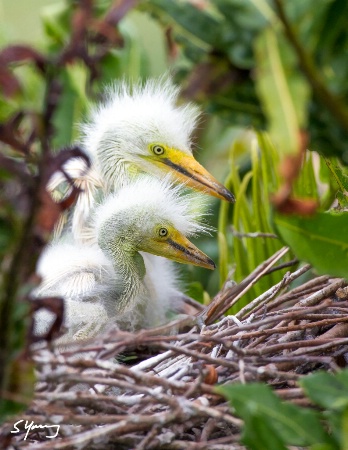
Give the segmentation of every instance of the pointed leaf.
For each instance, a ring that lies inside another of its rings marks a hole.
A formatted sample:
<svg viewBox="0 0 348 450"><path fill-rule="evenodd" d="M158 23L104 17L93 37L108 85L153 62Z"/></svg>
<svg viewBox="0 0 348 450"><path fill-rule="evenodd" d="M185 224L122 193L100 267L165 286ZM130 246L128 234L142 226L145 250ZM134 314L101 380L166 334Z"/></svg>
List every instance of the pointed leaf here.
<svg viewBox="0 0 348 450"><path fill-rule="evenodd" d="M348 370L346 370L334 375L326 372L319 372L300 379L299 383L312 401L324 408L339 410L344 409L348 407Z"/></svg>
<svg viewBox="0 0 348 450"><path fill-rule="evenodd" d="M310 217L276 214L273 218L274 224L279 235L286 244L290 246L292 250L299 259L311 263L319 274L328 274L339 277L348 278L348 213L332 213L318 213Z"/></svg>
<svg viewBox="0 0 348 450"><path fill-rule="evenodd" d="M259 68L256 74L256 86L267 116L269 121L271 136L277 146L279 152L284 154L295 153L300 149L300 129L305 126L307 118L306 115L308 95L309 90L307 84L297 69L295 60L291 50L285 40L279 38L273 30L269 28L262 32L256 42L256 56Z"/></svg>
<svg viewBox="0 0 348 450"><path fill-rule="evenodd" d="M152 0L151 3L164 12L179 25L182 27L185 32L193 35L194 39L198 39L204 43L216 46L220 39L220 31L221 21L219 21L205 10L197 8L192 4L188 2L179 2L175 0L167 0L164 2L161 0Z"/></svg>
<svg viewBox="0 0 348 450"><path fill-rule="evenodd" d="M237 413L245 422L243 437L244 442L252 449L271 448L283 449L287 445L294 445L305 446L317 443L322 443L329 442L330 439L321 426L318 413L309 409L299 407L289 403L282 402L268 386L254 383L256 384L222 386L217 388L218 392L226 396ZM263 443L261 448L259 441Z"/></svg>
<svg viewBox="0 0 348 450"><path fill-rule="evenodd" d="M348 207L348 177L341 166L337 163L338 164L334 164L330 159L325 158L325 161L337 185L339 190L336 194L337 199L341 208L345 208Z"/></svg>

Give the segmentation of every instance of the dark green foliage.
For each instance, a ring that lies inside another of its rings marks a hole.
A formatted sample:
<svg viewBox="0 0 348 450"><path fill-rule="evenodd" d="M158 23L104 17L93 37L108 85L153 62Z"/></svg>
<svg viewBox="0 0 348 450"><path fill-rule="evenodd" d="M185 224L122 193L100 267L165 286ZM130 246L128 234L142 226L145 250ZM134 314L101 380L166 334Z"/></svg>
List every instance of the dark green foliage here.
<svg viewBox="0 0 348 450"><path fill-rule="evenodd" d="M231 223L237 231L247 233L270 233L274 222L277 226L276 230L299 258L311 262L318 271L346 277L347 240L346 223L341 230L339 247L331 242L333 230L338 231L335 226L321 227L321 213L309 220L298 215L299 210L293 209L291 218L279 213L273 220L270 205L271 196L283 187L284 179L279 172L279 164L285 164L287 155L296 155L306 145L324 155L339 158L335 168L327 161L330 171L325 173L326 189L318 184L314 162L307 155L296 181L289 175L293 197L307 199L307 215L310 210L310 201L322 211L330 207L335 195L342 209L347 205L347 189L344 183L345 170L340 163L348 163L348 66L346 62L346 51L348 47L348 35L345 21L348 11L347 1L339 0L324 2L306 0L299 2L288 2L281 0L258 2L247 0L221 0L203 2L199 7L189 2L152 0L142 3L141 8L151 13L164 24L171 27L172 35L182 51L176 63L178 76L185 88L184 95L202 103L208 112L219 114L229 125L248 126L265 129L269 132L270 139L259 133L259 156L251 141L245 146L252 163L252 170L240 177L238 151L232 151L229 174L225 182L236 195L237 203L233 206L222 204L219 223L220 279L221 286L233 268L235 281L240 281L256 266L283 244L263 237L258 239L231 237L228 230ZM242 306L276 281L280 274L260 282L237 307ZM320 225L321 237L300 230L310 223L313 229ZM279 224L295 222L299 225L286 232ZM332 256L331 260L325 258L320 242L326 242L326 249ZM296 167L287 162L288 174ZM232 147L237 148L239 144L236 140ZM309 240L313 245L303 246ZM336 254L336 264L331 264ZM324 173L322 160L320 171Z"/></svg>
<svg viewBox="0 0 348 450"><path fill-rule="evenodd" d="M152 13L164 23L173 27L174 36L182 50L180 78L186 78L187 87L185 94L205 103L208 111L220 114L223 118L236 125L265 126L266 105L265 98L257 93L255 79L259 74L261 61L267 61L267 54L258 62L255 44L267 29L278 43L281 56L292 52L293 70L286 72L286 79L291 86L300 74L309 92L308 101L298 112L308 119L308 131L311 141L310 148L326 155L336 155L348 163L348 112L346 108L348 97L348 67L346 63L346 51L348 44L348 37L344 18L348 12L347 2L340 0L328 2L316 2L312 0L297 2L285 2L281 0L262 2L235 0L217 0L199 8L187 2L151 0L143 3L142 8ZM302 96L293 96L294 101L305 100ZM282 110L275 108L273 112L276 116ZM272 95L272 86L267 92Z"/></svg>
<svg viewBox="0 0 348 450"><path fill-rule="evenodd" d="M282 402L268 386L261 384L248 384L246 385L231 385L217 388L218 391L227 397L236 413L244 420L244 427L242 441L251 449L260 450L265 448L274 449L285 449L287 445L308 446L317 443L329 443L330 439L321 426L318 413L309 409L301 408L293 404Z"/></svg>
<svg viewBox="0 0 348 450"><path fill-rule="evenodd" d="M260 383L243 385L234 384L217 387L217 391L228 399L232 409L244 422L242 440L250 450L273 449L286 449L290 445L326 450L338 450L346 448L346 430L348 406L348 369L336 374L321 372L303 377L299 383L311 401L324 410L317 410L302 407L281 401L271 388Z"/></svg>
<svg viewBox="0 0 348 450"><path fill-rule="evenodd" d="M1 265L0 288L0 420L19 411L30 401L34 386L33 365L29 353L29 346L35 339L31 326L31 305L40 308L40 301L30 302L30 293L39 281L35 277L36 260L50 236L61 212L73 203L77 195L77 189L70 185L70 193L59 205L46 193L46 186L53 173L61 170L66 161L72 157L85 157L78 148L72 146L78 135L76 124L84 119L89 101L95 100L95 93L112 78L128 75L137 78L146 73L145 65L129 64L131 57L141 59L141 50L134 52L134 41L131 35L122 35L117 26L118 22L133 4L123 5L122 12L108 2L99 2L93 9L93 2L67 2L47 8L43 18L45 35L39 51L27 45L13 45L0 50L0 140L1 146L0 161L1 165L0 178L1 201L0 210L0 261ZM48 299L46 307L51 307L57 315L57 328L62 319L61 299ZM58 152L59 148L68 146L69 150Z"/></svg>
<svg viewBox="0 0 348 450"><path fill-rule="evenodd" d="M139 9L151 14L160 24L170 28L169 36L179 55L174 64L175 77L183 87L183 96L201 103L206 111L221 117L223 126L254 127L258 133L242 133L231 146L226 184L236 194L237 202L233 205L222 203L218 227L220 285L234 269L233 277L238 282L283 245L281 240L263 236L256 238L232 234L231 225L239 233L273 233L274 228L299 258L311 262L318 271L347 278L347 213L326 213L336 196L340 211L347 207L347 168L342 164L348 164L348 68L347 59L348 37L347 28L348 4L345 0L319 1L315 0L287 1L218 0L202 2L201 10L188 1L168 0L148 0L140 2ZM0 169L0 182L3 196L0 212L0 258L2 266L0 309L5 327L0 330L2 358L2 389L8 396L0 405L1 418L16 412L30 399L33 389L33 367L25 353L30 315L25 301L31 288L35 261L48 235L42 231L38 245L30 210L31 193L38 195L44 183L35 176L42 175L42 156L70 143L78 136L77 123L83 120L89 103L99 99L101 88L107 83L123 77L136 79L150 75L147 58L139 42L121 21L110 25L115 34L108 44L108 38L92 29L78 38L72 22L81 1L53 5L43 16L45 38L40 47L46 61L44 73L35 59L15 61L10 68L21 88L13 95L0 95L0 118L6 124L22 112L26 118L15 127L28 150L25 154L4 139L1 153L10 161L11 170ZM231 386L219 388L245 422L243 440L250 449L285 449L288 445L311 446L317 450L347 448L344 428L348 422L347 396L348 374L344 372L336 375L318 374L302 379L302 385L311 400L326 411L321 413L282 402L264 385ZM318 212L311 218L274 214L270 200L284 182L278 166L287 156L296 154L308 141L309 148L327 156L325 160L307 152L296 180L291 186L294 197L316 200ZM281 279L284 269L263 278L237 306L237 310ZM100 23L108 12L111 1L94 1L93 24ZM194 275L188 293L203 302L206 295ZM52 111L46 111L50 89L49 80L57 82L56 102ZM124 1L120 18L133 3ZM12 162L24 164L25 170L14 169ZM27 268L23 262L29 253L31 260ZM7 269L17 260L16 271ZM72 53L61 60L68 48ZM31 131L35 139L27 142ZM318 181L325 184L324 194Z"/></svg>
<svg viewBox="0 0 348 450"><path fill-rule="evenodd" d="M208 112L218 113L225 119L234 124L243 126L264 124L264 117L256 93L251 71L254 66L253 41L259 30L267 23L250 2L215 1L208 9L199 9L186 2L152 0L141 5L143 9L152 13L164 23L174 25L173 29L174 35L182 50L182 59L177 66L178 76L182 81L187 77L184 93L186 96L203 102Z"/></svg>
<svg viewBox="0 0 348 450"><path fill-rule="evenodd" d="M331 274L338 277L348 278L348 244L347 240L348 230L348 214L344 213L331 213L318 213L310 217L274 215L273 219L276 230L283 241L289 245L300 260L306 260L314 266L319 274Z"/></svg>

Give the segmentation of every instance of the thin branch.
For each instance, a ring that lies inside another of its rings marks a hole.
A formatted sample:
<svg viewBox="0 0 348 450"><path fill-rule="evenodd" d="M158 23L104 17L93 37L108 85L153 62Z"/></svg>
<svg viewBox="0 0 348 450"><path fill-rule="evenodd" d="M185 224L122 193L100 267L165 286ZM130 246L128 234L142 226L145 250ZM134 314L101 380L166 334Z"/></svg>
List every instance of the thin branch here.
<svg viewBox="0 0 348 450"><path fill-rule="evenodd" d="M298 58L300 66L303 72L313 89L314 94L319 100L324 108L328 109L335 118L346 131L348 128L348 112L338 97L329 90L322 79L311 56L306 52L299 40L293 26L289 20L286 14L283 2L282 0L274 0L275 7L279 18L284 26L285 33L291 46L294 50Z"/></svg>

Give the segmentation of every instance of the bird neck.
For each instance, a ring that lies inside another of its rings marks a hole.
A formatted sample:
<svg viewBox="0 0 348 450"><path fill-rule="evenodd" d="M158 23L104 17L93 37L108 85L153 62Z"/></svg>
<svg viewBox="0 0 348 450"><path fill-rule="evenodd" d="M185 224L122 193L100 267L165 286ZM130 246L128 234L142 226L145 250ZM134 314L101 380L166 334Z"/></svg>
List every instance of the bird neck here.
<svg viewBox="0 0 348 450"><path fill-rule="evenodd" d="M146 272L144 261L140 253L129 247L122 238L115 242L112 248L108 247L108 252L112 259L114 267L116 273L119 274L122 281L122 290L119 297L117 299L117 308L118 312L125 312L132 308L136 296L145 288L142 282Z"/></svg>
<svg viewBox="0 0 348 450"><path fill-rule="evenodd" d="M133 254L127 254L127 253L123 256L128 256L128 259L122 257L122 262L118 260L117 266L119 271L122 263L123 277L124 283L124 288L118 300L119 306L121 310L131 309L133 302L142 289L145 289L142 282L146 272L144 261L140 253L136 252Z"/></svg>

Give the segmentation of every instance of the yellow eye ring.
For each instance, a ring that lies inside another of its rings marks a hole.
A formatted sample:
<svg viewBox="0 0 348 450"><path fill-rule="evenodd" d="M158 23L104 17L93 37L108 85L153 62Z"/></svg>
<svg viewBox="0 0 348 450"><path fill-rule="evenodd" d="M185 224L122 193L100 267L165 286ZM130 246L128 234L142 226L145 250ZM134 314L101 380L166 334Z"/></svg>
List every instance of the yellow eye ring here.
<svg viewBox="0 0 348 450"><path fill-rule="evenodd" d="M152 152L156 155L158 156L163 155L165 150L164 149L162 146L156 144L152 146Z"/></svg>
<svg viewBox="0 0 348 450"><path fill-rule="evenodd" d="M168 235L168 230L165 228L160 228L158 232L158 233L160 237L164 237Z"/></svg>

